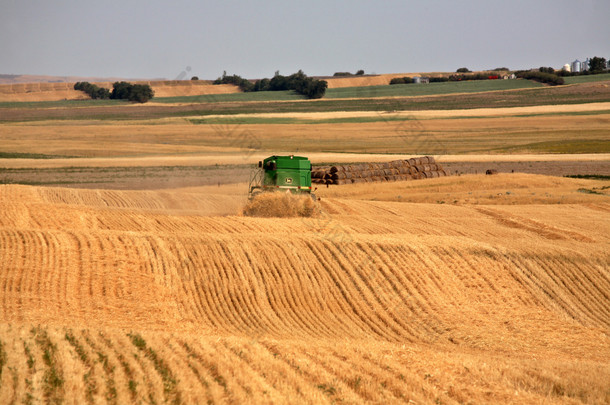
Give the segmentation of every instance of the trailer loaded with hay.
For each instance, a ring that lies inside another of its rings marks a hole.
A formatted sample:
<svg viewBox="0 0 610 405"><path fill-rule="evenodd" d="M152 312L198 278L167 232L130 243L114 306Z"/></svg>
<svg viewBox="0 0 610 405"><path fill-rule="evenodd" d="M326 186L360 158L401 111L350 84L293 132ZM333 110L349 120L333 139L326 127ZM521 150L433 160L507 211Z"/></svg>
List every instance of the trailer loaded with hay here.
<svg viewBox="0 0 610 405"><path fill-rule="evenodd" d="M421 157L380 163L366 163L351 165L317 166L312 169L311 177L314 184L338 185L369 182L393 181L410 180L432 178L447 176L447 172L430 156Z"/></svg>

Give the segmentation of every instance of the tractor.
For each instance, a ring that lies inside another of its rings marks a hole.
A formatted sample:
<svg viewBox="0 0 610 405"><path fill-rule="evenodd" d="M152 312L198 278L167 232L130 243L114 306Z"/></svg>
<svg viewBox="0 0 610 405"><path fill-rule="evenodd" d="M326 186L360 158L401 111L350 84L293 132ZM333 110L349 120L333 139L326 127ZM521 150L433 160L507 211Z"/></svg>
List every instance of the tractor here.
<svg viewBox="0 0 610 405"><path fill-rule="evenodd" d="M250 200L260 193L267 192L287 192L295 194L307 194L311 196L315 202L316 198L312 189L311 175L312 165L308 158L304 157L291 155L287 156L277 156L275 155L258 162L258 169L253 172L250 177L249 188L249 198Z"/></svg>

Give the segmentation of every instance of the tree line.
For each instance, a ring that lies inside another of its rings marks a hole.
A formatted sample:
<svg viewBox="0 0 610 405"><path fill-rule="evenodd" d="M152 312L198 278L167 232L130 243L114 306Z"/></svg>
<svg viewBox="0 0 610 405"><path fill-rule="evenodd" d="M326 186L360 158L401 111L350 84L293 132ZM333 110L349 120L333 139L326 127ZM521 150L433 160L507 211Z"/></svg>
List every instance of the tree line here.
<svg viewBox="0 0 610 405"><path fill-rule="evenodd" d="M83 91L89 95L93 99L107 99L128 100L134 102L145 103L154 97L154 92L150 86L146 84L133 84L123 81L113 83L113 87L112 91L88 82L77 82L73 89Z"/></svg>
<svg viewBox="0 0 610 405"><path fill-rule="evenodd" d="M307 77L300 69L298 72L288 76L280 75L278 70L271 79L266 78L257 80L253 82L236 75L227 75L225 71L222 77L220 77L213 82L213 84L230 84L237 85L243 92L272 91L279 91L292 90L305 96L310 99L318 99L323 97L327 88L327 81Z"/></svg>

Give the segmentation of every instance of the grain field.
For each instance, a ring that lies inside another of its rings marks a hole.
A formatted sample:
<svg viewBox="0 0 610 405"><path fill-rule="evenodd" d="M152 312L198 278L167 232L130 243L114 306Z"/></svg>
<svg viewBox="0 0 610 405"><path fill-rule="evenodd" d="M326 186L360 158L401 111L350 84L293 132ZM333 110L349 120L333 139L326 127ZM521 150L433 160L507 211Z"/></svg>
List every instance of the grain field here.
<svg viewBox="0 0 610 405"><path fill-rule="evenodd" d="M0 198L0 404L67 403L405 403L609 403L610 397L610 205L603 199L575 204L457 205L377 201L347 195L322 198L319 216L308 218L262 218L239 215L242 201L231 195L195 192L87 190L1 185Z"/></svg>

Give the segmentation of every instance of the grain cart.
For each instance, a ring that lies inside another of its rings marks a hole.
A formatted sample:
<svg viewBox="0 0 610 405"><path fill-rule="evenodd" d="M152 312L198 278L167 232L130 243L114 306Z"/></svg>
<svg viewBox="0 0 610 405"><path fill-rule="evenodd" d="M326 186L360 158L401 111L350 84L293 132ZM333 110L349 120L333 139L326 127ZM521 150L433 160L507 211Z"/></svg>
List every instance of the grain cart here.
<svg viewBox="0 0 610 405"><path fill-rule="evenodd" d="M258 169L254 171L250 178L249 191L249 199L263 192L278 191L289 192L295 194L309 194L315 200L316 198L312 191L311 174L312 165L308 158L293 155L285 156L278 156L274 155L269 157L258 163Z"/></svg>

